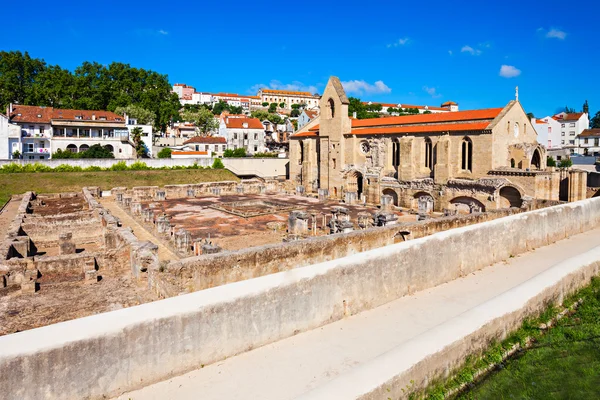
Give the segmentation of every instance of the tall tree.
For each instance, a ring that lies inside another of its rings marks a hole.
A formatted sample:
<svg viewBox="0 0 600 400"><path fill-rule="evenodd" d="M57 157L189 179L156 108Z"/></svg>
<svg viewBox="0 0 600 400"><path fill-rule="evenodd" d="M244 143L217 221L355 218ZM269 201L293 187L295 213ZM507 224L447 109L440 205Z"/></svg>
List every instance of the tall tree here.
<svg viewBox="0 0 600 400"><path fill-rule="evenodd" d="M600 112L599 110L591 120L590 123L590 127L593 129L600 129Z"/></svg>
<svg viewBox="0 0 600 400"><path fill-rule="evenodd" d="M0 51L0 104L3 109L10 103L17 103L27 105L31 105L36 101L35 90L36 92L35 83L38 75L46 69L46 63L42 60L35 59L31 58L27 52L14 51L8 52L4 51Z"/></svg>
<svg viewBox="0 0 600 400"><path fill-rule="evenodd" d="M197 112L189 111L184 111L181 118L185 121L194 123L196 127L196 134L199 136L207 136L214 131L219 128L219 123L211 111L205 108L200 108Z"/></svg>
<svg viewBox="0 0 600 400"><path fill-rule="evenodd" d="M588 100L586 99L583 105L582 112L588 114L589 116L589 109Z"/></svg>
<svg viewBox="0 0 600 400"><path fill-rule="evenodd" d="M125 107L117 107L114 112L118 114L122 115L126 113L129 117L137 119L138 124L153 124L156 117L154 112L145 109L139 106L132 104Z"/></svg>

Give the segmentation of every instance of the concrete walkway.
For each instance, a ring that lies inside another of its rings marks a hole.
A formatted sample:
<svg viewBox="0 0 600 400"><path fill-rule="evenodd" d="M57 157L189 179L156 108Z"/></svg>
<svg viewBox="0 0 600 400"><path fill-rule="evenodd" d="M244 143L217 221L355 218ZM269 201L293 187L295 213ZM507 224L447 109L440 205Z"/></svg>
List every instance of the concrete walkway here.
<svg viewBox="0 0 600 400"><path fill-rule="evenodd" d="M181 259L176 254L163 244L155 236L128 214L111 198L106 197L104 198L99 198L99 201L102 206L109 210L112 215L120 219L123 226L132 228L134 233L138 239L150 241L158 246L158 253L159 261L172 261Z"/></svg>
<svg viewBox="0 0 600 400"><path fill-rule="evenodd" d="M148 399L292 399L327 383L357 366L364 364L408 341L526 281L554 265L600 245L600 228L491 266L481 271L443 285L399 299L385 305L311 331L297 335L139 390L122 395L119 399L143 400Z"/></svg>

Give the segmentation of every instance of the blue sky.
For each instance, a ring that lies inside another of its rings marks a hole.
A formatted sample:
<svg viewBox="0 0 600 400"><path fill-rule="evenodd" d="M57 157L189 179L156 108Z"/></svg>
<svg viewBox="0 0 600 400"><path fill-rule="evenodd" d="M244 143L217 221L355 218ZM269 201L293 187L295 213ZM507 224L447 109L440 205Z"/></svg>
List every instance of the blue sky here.
<svg viewBox="0 0 600 400"><path fill-rule="evenodd" d="M546 116L565 104L580 110L584 100L588 99L592 113L600 110L600 33L599 24L600 6L591 1L570 3L562 1L489 1L368 2L344 1L305 2L239 1L230 0L226 2L155 3L147 1L61 2L31 1L16 15L2 19L0 26L0 49L28 51L31 55L72 70L86 60L106 64L117 61L167 74L172 83L186 83L201 91L251 93L259 86L321 92L330 75L340 76L350 95L373 101L437 105L447 100L454 100L464 109L504 106L514 95L514 89L518 84L523 107L539 116Z"/></svg>

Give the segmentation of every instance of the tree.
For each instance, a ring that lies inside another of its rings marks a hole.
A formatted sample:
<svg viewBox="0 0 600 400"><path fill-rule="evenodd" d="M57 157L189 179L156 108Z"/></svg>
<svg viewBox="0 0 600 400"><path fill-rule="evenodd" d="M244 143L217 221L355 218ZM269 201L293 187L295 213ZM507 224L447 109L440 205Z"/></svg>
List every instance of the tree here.
<svg viewBox="0 0 600 400"><path fill-rule="evenodd" d="M269 103L267 102L262 102L262 106L264 107L268 107L269 105Z"/></svg>
<svg viewBox="0 0 600 400"><path fill-rule="evenodd" d="M113 152L104 147L99 144L94 144L85 151L80 153L76 153L80 156L77 158L114 158Z"/></svg>
<svg viewBox="0 0 600 400"><path fill-rule="evenodd" d="M590 123L592 129L600 129L600 111L599 110L591 120Z"/></svg>
<svg viewBox="0 0 600 400"><path fill-rule="evenodd" d="M298 109L300 108L300 104L292 104L291 106L292 110Z"/></svg>
<svg viewBox="0 0 600 400"><path fill-rule="evenodd" d="M201 136L208 136L212 132L219 128L219 123L211 111L205 108L201 108L196 112L189 111L185 111L182 115L183 120L188 122L192 122L196 127L196 135Z"/></svg>
<svg viewBox="0 0 600 400"><path fill-rule="evenodd" d="M370 112L365 104L358 98L353 97L349 97L349 103L348 112L349 116L353 116L355 111L357 119L363 119L376 118L380 117L378 113Z"/></svg>
<svg viewBox="0 0 600 400"><path fill-rule="evenodd" d="M122 115L126 113L129 117L136 119L138 124L144 125L148 124L153 125L155 118L155 113L133 104L131 104L125 107L117 107L114 112L118 114Z"/></svg>
<svg viewBox="0 0 600 400"><path fill-rule="evenodd" d="M21 155L21 153L17 150L15 150L12 154L12 158L15 159L19 159Z"/></svg>
<svg viewBox="0 0 600 400"><path fill-rule="evenodd" d="M535 118L534 114L530 112L526 114L529 120L531 120Z"/></svg>
<svg viewBox="0 0 600 400"><path fill-rule="evenodd" d="M219 115L224 111L229 111L230 107L228 103L224 102L223 100L219 100L219 102L214 105L213 108L212 113L215 115Z"/></svg>
<svg viewBox="0 0 600 400"><path fill-rule="evenodd" d="M276 103L272 103L269 105L268 112L271 113L275 113L277 109L277 105Z"/></svg>
<svg viewBox="0 0 600 400"><path fill-rule="evenodd" d="M215 158L214 162L213 160L212 168L215 169L223 169L225 168L223 163L221 159L219 158Z"/></svg>
<svg viewBox="0 0 600 400"><path fill-rule="evenodd" d="M586 99L583 105L582 112L588 114L589 116L589 107L588 100Z"/></svg>
<svg viewBox="0 0 600 400"><path fill-rule="evenodd" d="M559 168L568 168L572 166L573 164L571 159L569 158L563 158L558 165Z"/></svg>
<svg viewBox="0 0 600 400"><path fill-rule="evenodd" d="M285 104L286 106L285 102L281 102L280 104L279 102L279 107L281 108L285 108Z"/></svg>
<svg viewBox="0 0 600 400"><path fill-rule="evenodd" d="M172 149L167 147L160 150L157 155L158 158L171 158L172 153Z"/></svg>
<svg viewBox="0 0 600 400"><path fill-rule="evenodd" d="M548 156L547 159L547 166L550 167L556 167L556 163L555 159L551 156Z"/></svg>
<svg viewBox="0 0 600 400"><path fill-rule="evenodd" d="M299 109L298 111L297 107L296 109L293 109L290 114L291 117L299 117L301 113Z"/></svg>
<svg viewBox="0 0 600 400"><path fill-rule="evenodd" d="M566 106L564 112L569 114L570 113L574 113L576 112L574 108L569 108L571 107Z"/></svg>
<svg viewBox="0 0 600 400"><path fill-rule="evenodd" d="M141 127L135 127L131 132L131 137L136 149L136 154L138 158L145 157L147 156L147 152L148 150L142 140L142 135L143 131Z"/></svg>
<svg viewBox="0 0 600 400"><path fill-rule="evenodd" d="M233 114L243 114L243 108L240 106L230 106L229 109L230 113Z"/></svg>
<svg viewBox="0 0 600 400"><path fill-rule="evenodd" d="M238 148L234 150L230 149L226 149L224 152L223 157L226 158L241 157L245 157L246 153L245 148Z"/></svg>

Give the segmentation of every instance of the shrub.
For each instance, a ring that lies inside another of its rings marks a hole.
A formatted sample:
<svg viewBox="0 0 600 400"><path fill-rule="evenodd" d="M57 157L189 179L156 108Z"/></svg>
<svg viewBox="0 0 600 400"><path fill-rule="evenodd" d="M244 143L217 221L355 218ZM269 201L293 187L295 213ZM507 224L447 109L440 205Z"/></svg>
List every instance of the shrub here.
<svg viewBox="0 0 600 400"><path fill-rule="evenodd" d="M83 169L85 170L83 171L88 172L96 172L101 171L104 169L98 166L90 166Z"/></svg>
<svg viewBox="0 0 600 400"><path fill-rule="evenodd" d="M21 153L17 150L15 150L12 154L13 159L19 159L21 155Z"/></svg>
<svg viewBox="0 0 600 400"><path fill-rule="evenodd" d="M150 169L146 163L139 161L135 161L137 162L132 163L127 169L134 171L148 170ZM121 163L116 163L119 164Z"/></svg>
<svg viewBox="0 0 600 400"><path fill-rule="evenodd" d="M172 153L172 149L167 147L160 150L157 155L157 158L171 158Z"/></svg>
<svg viewBox="0 0 600 400"><path fill-rule="evenodd" d="M121 161L112 165L109 169L109 170L114 171L125 171L128 169L127 165L125 161Z"/></svg>
<svg viewBox="0 0 600 400"><path fill-rule="evenodd" d="M214 169L224 169L224 165L221 159L220 158L216 158L213 162L212 167Z"/></svg>
<svg viewBox="0 0 600 400"><path fill-rule="evenodd" d="M547 166L550 167L556 167L556 162L552 156L548 156L547 159Z"/></svg>
<svg viewBox="0 0 600 400"><path fill-rule="evenodd" d="M558 167L563 168L568 168L572 166L573 164L572 160L569 158L565 158L567 159L562 159L559 164Z"/></svg>
<svg viewBox="0 0 600 400"><path fill-rule="evenodd" d="M61 164L53 169L53 172L78 172L82 171L82 168L81 167L77 167L66 164Z"/></svg>
<svg viewBox="0 0 600 400"><path fill-rule="evenodd" d="M10 163L2 166L2 168L0 170L3 173L17 173L22 172L23 168L19 164L15 163Z"/></svg>
<svg viewBox="0 0 600 400"><path fill-rule="evenodd" d="M267 152L263 153L259 152L260 153L256 153L252 156L255 158L277 158L278 156L278 154L277 153Z"/></svg>

